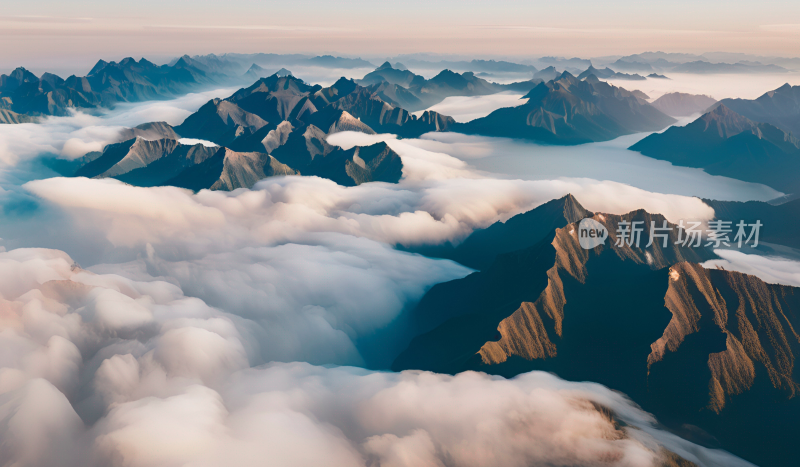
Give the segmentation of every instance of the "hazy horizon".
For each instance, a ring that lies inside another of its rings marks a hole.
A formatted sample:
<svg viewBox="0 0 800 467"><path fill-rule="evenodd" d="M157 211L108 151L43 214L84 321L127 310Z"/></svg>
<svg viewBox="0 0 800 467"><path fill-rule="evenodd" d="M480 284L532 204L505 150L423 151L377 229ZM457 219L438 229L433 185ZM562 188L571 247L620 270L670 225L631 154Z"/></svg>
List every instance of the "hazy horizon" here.
<svg viewBox="0 0 800 467"><path fill-rule="evenodd" d="M515 57L560 56L588 58L656 51L698 54L717 51L783 57L797 56L800 44L800 24L787 24L787 18L800 17L800 3L780 1L763 2L760 9L737 8L729 2L723 9L714 2L671 2L668 6L624 1L611 6L582 0L568 11L556 4L502 0L488 10L482 2L422 2L415 0L398 5L381 5L361 0L332 4L315 0L282 4L272 4L247 0L220 4L204 1L187 4L173 0L138 2L134 12L113 2L87 0L65 4L52 0L7 5L0 17L0 41L5 51L0 61L0 69L7 71L18 66L79 71L100 58L111 60L129 56L165 61L174 56L232 52L245 53L262 52L324 54L328 53L372 59L411 53L454 54L481 57Z"/></svg>

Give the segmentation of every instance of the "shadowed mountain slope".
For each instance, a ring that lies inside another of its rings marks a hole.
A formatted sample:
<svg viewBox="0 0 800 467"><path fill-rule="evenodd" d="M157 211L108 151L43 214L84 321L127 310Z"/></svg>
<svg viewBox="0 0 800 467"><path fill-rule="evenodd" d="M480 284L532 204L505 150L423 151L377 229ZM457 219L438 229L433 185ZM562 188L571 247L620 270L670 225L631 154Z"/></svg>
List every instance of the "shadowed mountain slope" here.
<svg viewBox="0 0 800 467"><path fill-rule="evenodd" d="M575 144L613 139L619 136L636 132L660 130L675 121L626 90L600 81L594 75L584 80L579 80L565 71L558 79L539 84L526 95L527 102L517 107L499 109L486 116L456 127L457 131L481 135L523 138L554 144Z"/></svg>
<svg viewBox="0 0 800 467"><path fill-rule="evenodd" d="M800 86L792 86L787 83L777 89L767 92L754 100L742 99L723 99L720 103L725 106L751 120L771 124L797 137L800 133Z"/></svg>
<svg viewBox="0 0 800 467"><path fill-rule="evenodd" d="M610 231L605 244L586 251L578 243L576 222L556 229L539 242L498 256L490 266L459 280L436 285L426 294L410 317L417 336L394 362L393 370L416 369L453 373L471 369L509 377L532 370L551 371L566 379L599 382L627 394L674 430L699 442L719 446L761 465L789 465L799 453L792 428L800 411L794 362L800 348L800 290L790 287L767 284L752 276L721 270L706 270L697 263L715 256L708 249L676 246L677 228L671 231L665 248L658 237L648 248L648 228L643 232L641 247L616 244L616 227L621 220L663 223L661 215L638 211L621 216L595 213L592 218ZM560 219L564 212L554 209L553 215Z"/></svg>
<svg viewBox="0 0 800 467"><path fill-rule="evenodd" d="M685 127L673 127L662 133L649 135L629 148L654 158L668 161L676 165L702 168L711 175L721 175L741 180L764 184L787 193L800 192L800 142L791 135L768 123L755 123L721 104Z"/></svg>

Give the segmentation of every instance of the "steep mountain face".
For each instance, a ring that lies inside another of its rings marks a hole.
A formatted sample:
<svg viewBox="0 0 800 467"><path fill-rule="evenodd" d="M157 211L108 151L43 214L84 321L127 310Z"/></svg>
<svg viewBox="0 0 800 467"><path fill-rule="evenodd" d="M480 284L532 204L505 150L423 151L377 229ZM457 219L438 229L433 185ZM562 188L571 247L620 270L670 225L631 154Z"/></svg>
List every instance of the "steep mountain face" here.
<svg viewBox="0 0 800 467"><path fill-rule="evenodd" d="M101 153L88 159L70 175L91 178L117 178L128 183L140 186L154 186L159 185L189 166L201 163L220 148L206 147L200 144L190 146L180 144L174 139L147 140L142 138L134 138L120 143L107 145Z"/></svg>
<svg viewBox="0 0 800 467"><path fill-rule="evenodd" d="M800 135L800 86L791 86L787 83L779 88L768 92L754 100L740 99L724 99L720 102L732 110L754 121L768 123L794 135Z"/></svg>
<svg viewBox="0 0 800 467"><path fill-rule="evenodd" d="M457 127L458 131L483 135L524 138L555 144L577 144L594 141L604 141L635 132L660 130L675 121L626 90L601 81L592 76L584 80L579 80L566 71L556 80L539 84L525 96L528 102L517 107L499 109L486 117L477 119Z"/></svg>
<svg viewBox="0 0 800 467"><path fill-rule="evenodd" d="M285 143L272 151L272 154L280 161L305 173L316 157L321 156L325 156L338 148L327 143L325 132L313 125L309 125L289 134Z"/></svg>
<svg viewBox="0 0 800 467"><path fill-rule="evenodd" d="M235 139L255 134L269 123L256 114L247 111L235 103L225 100L215 98L204 105L196 112L188 117L181 125L175 127L175 131L183 137L201 139L211 141L219 145L230 145Z"/></svg>
<svg viewBox="0 0 800 467"><path fill-rule="evenodd" d="M165 185L170 185L198 191L202 189L221 190L229 191L239 188L249 188L262 179L272 176L281 175L295 175L296 171L281 163L271 156L263 153L244 153L233 151L227 148L216 148L218 149L212 156L197 164L191 166L176 176L166 181Z"/></svg>
<svg viewBox="0 0 800 467"><path fill-rule="evenodd" d="M184 60L179 61L173 66L158 66L144 59L138 61L128 57L118 62L99 61L86 77L69 76L66 80L47 72L40 78L20 67L9 75L0 75L0 108L20 114L65 116L69 114L68 109L73 108L91 109L101 107L110 107L119 102L131 102L154 99L161 99L187 92L203 84L208 84L220 81L221 75L204 71Z"/></svg>
<svg viewBox="0 0 800 467"><path fill-rule="evenodd" d="M280 77L276 74L260 79L249 87L241 89L225 100L234 103L246 111L254 114L266 121L275 124L288 119L292 111L303 98L320 89L320 86L311 86L292 76Z"/></svg>
<svg viewBox="0 0 800 467"><path fill-rule="evenodd" d="M703 113L718 101L708 96L702 95L696 95L677 92L664 94L650 104L665 114L675 117L688 116L698 113Z"/></svg>
<svg viewBox="0 0 800 467"><path fill-rule="evenodd" d="M0 124L9 124L30 123L34 123L38 121L38 119L25 114L19 114L15 112L5 109L0 109Z"/></svg>
<svg viewBox="0 0 800 467"><path fill-rule="evenodd" d="M401 179L403 166L400 157L383 142L364 147L357 146L347 150L327 144L325 132L313 125L308 125L301 134L299 131L292 132L283 144L271 152L278 161L298 170L301 175L317 176L330 179L341 185L352 186L374 181L397 183Z"/></svg>
<svg viewBox="0 0 800 467"><path fill-rule="evenodd" d="M333 151L314 158L306 168L305 175L314 175L330 179L343 186L354 186L369 182L376 182L397 183L401 179L403 166L399 155L390 148L383 141L370 146L360 147L356 146L348 150L337 148Z"/></svg>
<svg viewBox="0 0 800 467"><path fill-rule="evenodd" d="M637 211L621 216L586 213L608 230L606 244L587 250L579 246L577 222L555 229L541 240L532 234L524 247L515 230L507 227L510 240L523 248L498 255L488 267L465 278L432 287L409 318L418 335L395 361L393 370L418 369L449 373L477 370L509 377L532 370L551 371L568 380L595 381L623 392L682 435L723 448L763 465L789 465L799 453L792 428L800 412L793 358L800 349L800 291L794 288L767 284L754 277L722 270L707 270L696 264L714 256L708 249L676 246L677 228L670 230L665 248L658 237L648 248L649 227L644 230L641 244L616 246L616 227L621 220L663 224L663 216ZM550 225L560 223L569 202L564 200L550 207ZM493 240L502 242L503 231L497 229ZM572 211L579 215L578 204L572 200Z"/></svg>
<svg viewBox="0 0 800 467"><path fill-rule="evenodd" d="M710 174L721 175L746 181L765 184L783 192L792 193L800 191L799 179L800 171L800 142L791 135L770 124L753 122L721 104L685 127L673 127L660 134L652 134L629 148L653 158L669 161L676 165L702 168Z"/></svg>

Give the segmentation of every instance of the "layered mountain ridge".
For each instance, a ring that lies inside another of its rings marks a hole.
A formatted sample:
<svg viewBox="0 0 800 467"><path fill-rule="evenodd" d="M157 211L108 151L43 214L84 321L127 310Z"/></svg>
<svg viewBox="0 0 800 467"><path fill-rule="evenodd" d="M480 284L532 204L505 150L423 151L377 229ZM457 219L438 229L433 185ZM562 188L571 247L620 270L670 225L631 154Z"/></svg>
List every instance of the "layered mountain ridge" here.
<svg viewBox="0 0 800 467"><path fill-rule="evenodd" d="M120 102L132 102L170 98L204 86L223 81L224 75L212 72L183 59L172 65L158 66L143 58L137 61L130 57L117 62L98 61L86 77L71 76L65 79L46 72L39 78L23 68L18 68L8 75L0 75L0 108L20 115L37 116L47 115L67 116L70 109L94 109L111 107Z"/></svg>
<svg viewBox="0 0 800 467"><path fill-rule="evenodd" d="M676 245L678 229L672 224L665 249L657 237L651 246L646 227L640 245L616 245L616 227L621 220L663 224L664 217L639 210L622 216L587 212L570 196L525 214L529 217L493 237L496 242L507 236L521 249L499 253L489 266L462 279L433 286L410 317L417 336L393 364L393 370L416 369L453 373L471 369L509 377L532 370L552 371L567 379L596 381L626 393L680 433L699 440L716 439L720 446L756 463L785 466L798 456L791 429L800 411L794 361L800 346L800 291L792 287L767 284L755 277L731 271L704 269L699 263L716 256L709 249ZM610 235L604 245L587 250L578 245L578 222L571 222L539 238L532 234L527 245L513 239L536 217L544 224L558 223L570 212L587 216L606 227Z"/></svg>
<svg viewBox="0 0 800 467"><path fill-rule="evenodd" d="M592 75L582 81L565 71L557 79L539 84L524 97L528 102L516 107L499 109L489 115L455 127L457 131L480 135L523 138L554 144L579 144L588 142L609 140L620 136L636 132L660 130L676 121L657 110L632 92L601 81Z"/></svg>

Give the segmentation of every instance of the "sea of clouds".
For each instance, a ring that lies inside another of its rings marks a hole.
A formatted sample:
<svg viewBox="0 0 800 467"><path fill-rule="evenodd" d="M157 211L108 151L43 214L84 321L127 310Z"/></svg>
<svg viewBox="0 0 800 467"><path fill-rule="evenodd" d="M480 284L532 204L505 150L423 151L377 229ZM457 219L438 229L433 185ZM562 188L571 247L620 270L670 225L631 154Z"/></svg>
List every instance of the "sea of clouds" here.
<svg viewBox="0 0 800 467"><path fill-rule="evenodd" d="M726 453L702 448L658 429L655 420L621 395L595 384L566 382L544 373L531 373L509 380L473 373L449 376L417 372L381 373L392 351L410 336L388 332L433 284L466 276L472 271L454 262L408 253L394 247L458 242L474 231L570 193L591 211L621 214L641 207L673 219L712 219L714 212L697 198L669 192L655 193L612 180L577 178L528 180L497 177L441 150L388 135L336 134L330 142L346 147L384 139L402 157L405 169L400 184L373 183L347 188L317 177L279 177L263 180L251 189L196 193L172 187L138 188L117 181L58 177L33 163L41 152L72 159L115 139L122 127L155 120L176 123L213 95L206 93L169 101L119 108L106 115L51 118L41 124L0 127L0 204L0 349L0 463L24 466L116 465L139 466L208 465L318 465L595 465L650 466L661 460L665 448L701 465L748 465ZM363 341L384 332L387 356L364 352ZM620 429L603 406L628 426Z"/></svg>
<svg viewBox="0 0 800 467"><path fill-rule="evenodd" d="M618 393L592 383L569 383L542 372L527 373L511 380L469 372L454 376L411 371L400 373L375 372L351 367L325 367L302 363L263 363L261 347L266 344L249 318L211 306L165 281L135 281L116 274L96 274L79 268L65 252L42 249L19 249L0 254L0 430L2 465L43 466L308 465L367 466L464 466L583 465L650 466L662 461L666 449L700 465L750 465L724 452L703 448L658 429L655 420Z"/></svg>

